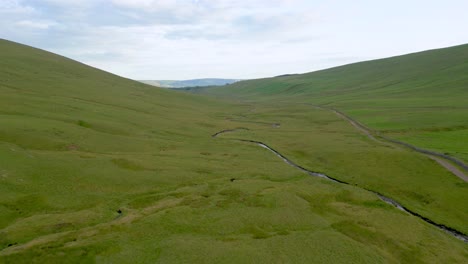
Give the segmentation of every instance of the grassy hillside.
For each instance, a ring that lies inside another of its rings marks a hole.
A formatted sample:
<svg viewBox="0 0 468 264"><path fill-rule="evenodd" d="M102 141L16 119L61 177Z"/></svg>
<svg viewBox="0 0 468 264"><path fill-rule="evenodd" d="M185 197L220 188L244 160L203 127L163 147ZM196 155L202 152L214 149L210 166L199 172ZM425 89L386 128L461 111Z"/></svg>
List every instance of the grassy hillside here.
<svg viewBox="0 0 468 264"><path fill-rule="evenodd" d="M418 146L449 154L468 161L468 44L454 47L423 52L390 58L353 64L306 74L239 82L228 87L208 89L201 92L244 99L251 101L267 101L272 100L293 103L309 103L336 108L355 118L369 127L391 137L400 139Z"/></svg>
<svg viewBox="0 0 468 264"><path fill-rule="evenodd" d="M462 263L468 256L468 249L465 243L434 227L381 201L376 195L361 188L378 189L431 219L468 233L466 203L467 185L438 167L434 162L402 149L385 147L368 140L346 122L329 112L302 106L277 110L277 106L240 104L155 88L98 70L60 56L4 40L0 42L0 263L53 263L96 262L141 263L168 262L261 263L284 262L329 263ZM344 185L309 176L289 166L266 150L255 145L229 139L235 137L267 141L308 168L324 171L338 177L347 177L358 186ZM250 129L215 138L210 136L218 131L238 127ZM363 156L360 164L354 160L355 155ZM282 123L280 127L272 126L272 122Z"/></svg>

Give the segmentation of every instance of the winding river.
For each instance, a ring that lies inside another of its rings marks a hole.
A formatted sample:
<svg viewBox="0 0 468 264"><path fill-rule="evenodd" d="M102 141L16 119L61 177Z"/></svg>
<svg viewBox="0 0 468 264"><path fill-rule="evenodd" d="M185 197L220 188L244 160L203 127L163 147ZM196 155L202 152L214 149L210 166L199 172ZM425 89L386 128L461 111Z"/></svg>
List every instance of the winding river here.
<svg viewBox="0 0 468 264"><path fill-rule="evenodd" d="M419 218L429 224L436 227L461 240L466 243L468 243L468 235L450 227L435 222L430 219L419 214L405 207L394 200L375 191L353 185L358 188L371 192L375 194L384 202L393 206L402 211ZM233 140L255 144L270 151L280 158L286 163L295 168L300 170L305 173L311 176L323 178L340 184L350 185L349 183L333 178L325 174L317 172L311 171L295 163L289 159L279 152L264 143L259 141L240 139L233 139ZM223 130L216 133L211 136L214 138L225 133L234 132L240 130L249 130L244 128L234 129Z"/></svg>

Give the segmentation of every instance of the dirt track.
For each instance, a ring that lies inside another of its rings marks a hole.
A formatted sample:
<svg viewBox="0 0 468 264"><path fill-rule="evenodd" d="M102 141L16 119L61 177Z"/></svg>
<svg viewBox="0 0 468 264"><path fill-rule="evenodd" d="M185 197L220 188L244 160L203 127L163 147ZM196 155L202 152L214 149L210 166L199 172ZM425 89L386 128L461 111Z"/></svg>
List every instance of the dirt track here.
<svg viewBox="0 0 468 264"><path fill-rule="evenodd" d="M380 138L388 142L404 146L418 152L423 154L431 159L435 161L453 174L461 179L466 182L468 182L468 176L462 171L452 163L456 164L468 171L468 166L461 161L453 157L443 154L423 149L420 148L407 143L381 136ZM363 133L370 139L375 141L379 141L372 133L367 127L343 113L337 110L329 108L319 107L315 107L320 109L333 111L336 115L347 121L356 128Z"/></svg>
<svg viewBox="0 0 468 264"><path fill-rule="evenodd" d="M340 112L336 110L332 110L334 113L343 119L347 120L349 123L362 132L370 139L376 141L378 141L371 133L369 130L359 123L358 123L352 119ZM324 109L323 107L322 109Z"/></svg>
<svg viewBox="0 0 468 264"><path fill-rule="evenodd" d="M449 162L441 158L426 154L426 156L430 158L435 161L460 178L467 182L468 182L468 176L455 166Z"/></svg>

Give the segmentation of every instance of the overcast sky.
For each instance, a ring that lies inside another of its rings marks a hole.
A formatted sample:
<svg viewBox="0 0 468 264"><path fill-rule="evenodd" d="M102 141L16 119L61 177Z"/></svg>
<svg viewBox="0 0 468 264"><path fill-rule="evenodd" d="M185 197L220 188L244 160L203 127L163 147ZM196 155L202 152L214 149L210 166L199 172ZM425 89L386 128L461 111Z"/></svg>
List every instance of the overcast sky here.
<svg viewBox="0 0 468 264"><path fill-rule="evenodd" d="M119 75L135 79L185 79L209 77L234 78L254 78L272 76L288 73L302 73L358 61L385 57L429 49L468 43L468 0L337 0L333 1L305 0L0 0L0 37L51 51Z"/></svg>

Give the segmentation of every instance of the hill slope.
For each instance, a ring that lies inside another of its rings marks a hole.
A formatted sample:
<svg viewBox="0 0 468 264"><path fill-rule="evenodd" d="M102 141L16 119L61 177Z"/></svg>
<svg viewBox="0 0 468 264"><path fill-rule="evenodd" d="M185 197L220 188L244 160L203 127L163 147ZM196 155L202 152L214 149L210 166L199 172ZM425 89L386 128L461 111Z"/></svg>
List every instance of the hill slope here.
<svg viewBox="0 0 468 264"><path fill-rule="evenodd" d="M197 91L222 96L240 98L250 101L266 101L271 100L292 103L307 103L336 108L355 118L369 127L391 137L400 139L418 146L449 154L468 161L468 74L468 44L458 46L372 61L358 63L305 74L263 79L244 81L226 87L214 88Z"/></svg>
<svg viewBox="0 0 468 264"><path fill-rule="evenodd" d="M440 168L432 161L403 150L390 148L373 143L341 119L325 111L315 110L296 115L308 106L280 109L276 106L237 104L155 88L98 70L54 54L0 39L0 263L141 262L246 262L271 263L276 261L318 263L463 262L468 254L465 243L413 216L400 211L382 201L373 193L362 188L375 189L393 197L412 209L436 221L466 232L466 185ZM310 176L290 166L267 151L251 143L237 141L232 138L265 140L309 168L323 171L356 184L345 185ZM231 128L244 129L212 139L215 132ZM301 141L306 137L306 144L323 144L318 148L303 148ZM357 163L351 158L354 154L364 158ZM281 127L271 126L271 122L279 120ZM329 151L313 152L323 148Z"/></svg>

